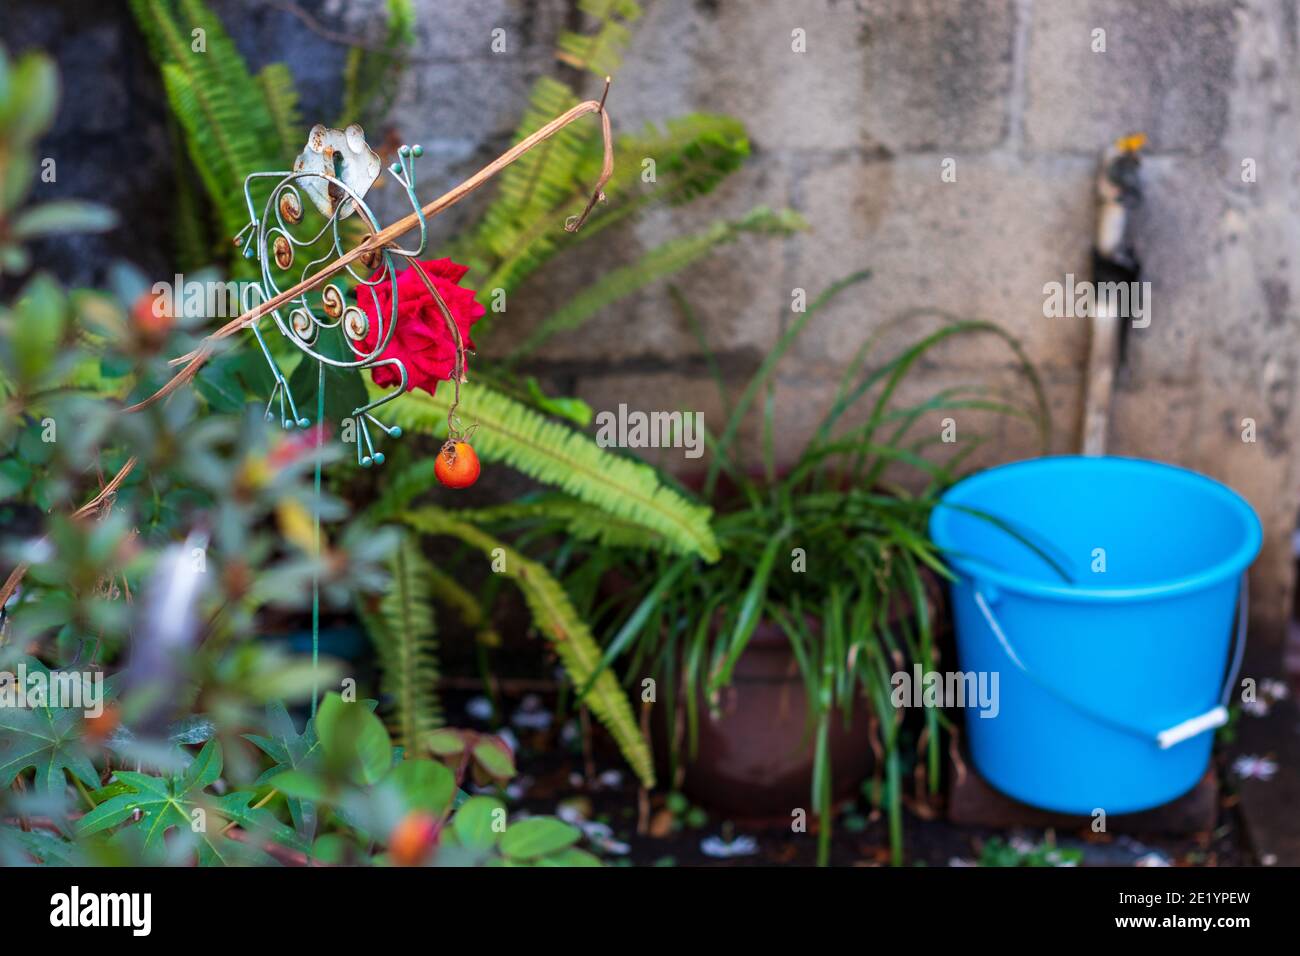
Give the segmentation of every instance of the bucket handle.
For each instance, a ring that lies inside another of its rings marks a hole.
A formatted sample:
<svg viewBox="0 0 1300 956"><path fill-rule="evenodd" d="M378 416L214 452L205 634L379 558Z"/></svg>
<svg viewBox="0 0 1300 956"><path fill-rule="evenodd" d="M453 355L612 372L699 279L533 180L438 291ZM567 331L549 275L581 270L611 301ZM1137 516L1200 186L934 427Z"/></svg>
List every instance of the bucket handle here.
<svg viewBox="0 0 1300 956"><path fill-rule="evenodd" d="M1059 700L1092 719L1150 742L1153 736L1156 744L1163 750L1225 724L1228 719L1227 705L1238 677L1244 656L1248 614L1248 584L1246 576L1243 572L1239 593L1237 623L1235 632L1233 657L1220 697L1220 703L1204 713L1187 719L1153 734L1148 730L1123 723L1083 705L1055 687L1033 672L1025 665L1011 644L979 585L974 586L974 599L985 620L1006 655L1028 677Z"/></svg>

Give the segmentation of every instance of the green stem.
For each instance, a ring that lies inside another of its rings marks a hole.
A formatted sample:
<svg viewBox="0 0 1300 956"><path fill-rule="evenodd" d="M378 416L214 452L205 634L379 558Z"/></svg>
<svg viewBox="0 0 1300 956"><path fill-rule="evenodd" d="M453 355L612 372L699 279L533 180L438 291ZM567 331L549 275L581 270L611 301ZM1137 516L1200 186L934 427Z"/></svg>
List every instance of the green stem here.
<svg viewBox="0 0 1300 956"><path fill-rule="evenodd" d="M319 605L321 544L320 510L322 473L324 402L324 363L318 363L317 414L316 418L317 436L317 449L314 474L314 562L312 588L312 659L313 689L311 703L311 716L315 719L319 694L319 641L320 609Z"/></svg>

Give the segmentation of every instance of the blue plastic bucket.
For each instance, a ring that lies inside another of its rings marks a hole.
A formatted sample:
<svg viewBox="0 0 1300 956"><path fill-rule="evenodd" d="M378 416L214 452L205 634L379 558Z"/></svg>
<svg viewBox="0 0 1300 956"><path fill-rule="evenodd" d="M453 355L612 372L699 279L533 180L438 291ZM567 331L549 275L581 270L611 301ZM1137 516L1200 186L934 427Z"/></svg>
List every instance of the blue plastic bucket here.
<svg viewBox="0 0 1300 956"><path fill-rule="evenodd" d="M951 588L961 670L998 676L997 708L965 709L972 761L990 784L1018 800L1053 811L1084 814L1133 812L1166 803L1194 787L1208 765L1214 728L1222 724L1244 644L1244 573L1261 548L1261 525L1247 502L1226 486L1186 469L1134 459L1055 457L995 467L952 486L930 516L930 532L958 579ZM1235 619L1238 638L1230 666Z"/></svg>

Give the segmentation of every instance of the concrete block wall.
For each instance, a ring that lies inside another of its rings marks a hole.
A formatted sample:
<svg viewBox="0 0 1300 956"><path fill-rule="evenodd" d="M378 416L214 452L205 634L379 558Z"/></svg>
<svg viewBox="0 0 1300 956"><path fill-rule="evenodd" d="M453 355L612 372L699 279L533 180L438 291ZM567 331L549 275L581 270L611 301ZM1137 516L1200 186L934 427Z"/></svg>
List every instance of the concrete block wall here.
<svg viewBox="0 0 1300 956"><path fill-rule="evenodd" d="M997 321L1021 341L1044 380L1054 420L1053 452L1077 449L1087 338L1085 320L1043 318L1043 284L1089 273L1097 153L1118 135L1147 133L1146 204L1136 215L1136 240L1152 292L1151 327L1132 330L1113 409L1111 451L1183 464L1222 479L1249 497L1266 526L1266 546L1252 576L1258 634L1280 641L1291 598L1291 534L1298 512L1295 389L1300 319L1293 290L1300 289L1300 66L1298 3L1291 0L908 0L717 3L662 0L649 4L610 104L622 129L692 109L732 113L746 122L755 154L747 170L702 203L645 220L634 227L629 245L645 247L718 216L735 216L757 203L792 206L810 219L812 232L785 240L756 240L725 249L683 281L737 387L790 320L791 289L817 290L854 269L871 268L873 278L814 320L781 372L778 400L781 446L791 454L829 399L844 362L866 336L883 329L879 354L887 356L949 315ZM564 368L564 380L599 406L683 393L694 345L658 288L548 347L536 369ZM922 368L915 390L978 382L1028 394L1007 349L990 338L944 345ZM1034 433L1014 423L992 423L996 440L977 460L986 464L1035 454ZM538 291L538 314L574 287L560 274ZM790 49L795 28L806 31L806 53ZM941 181L942 163L955 160L956 182ZM1246 418L1256 422L1257 442L1241 440ZM1254 161L1255 182L1243 181L1243 161ZM1105 52L1094 51L1097 30L1105 30Z"/></svg>

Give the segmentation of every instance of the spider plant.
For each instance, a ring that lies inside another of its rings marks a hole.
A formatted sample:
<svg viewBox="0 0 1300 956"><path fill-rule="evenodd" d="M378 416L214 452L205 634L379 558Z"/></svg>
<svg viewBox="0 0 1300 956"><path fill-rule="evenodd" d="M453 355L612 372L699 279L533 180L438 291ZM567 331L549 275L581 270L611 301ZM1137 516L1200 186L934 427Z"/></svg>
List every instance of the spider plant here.
<svg viewBox="0 0 1300 956"><path fill-rule="evenodd" d="M722 560L622 549L615 538L586 549L570 535L556 555L576 600L608 623L602 660L593 677L615 664L631 684L650 672L660 676L661 702L676 722L672 738L682 738L688 752L671 756L674 763L692 758L698 735L700 699L712 708L762 619L776 623L789 641L809 700L806 731L815 754L811 797L820 819L818 858L824 864L830 851L832 789L828 739L832 719L848 721L861 701L873 716L883 757L883 802L887 811L893 863L902 861L903 713L890 703L891 675L918 662L928 672L935 665L934 628L926 581L950 576L926 532L929 510L985 438L965 431L958 445L944 445L936 424L945 416L976 410L1027 420L1047 444L1048 412L1041 384L1018 343L993 323L945 318L943 325L886 360L872 364L884 328L867 340L846 368L830 406L792 463L776 457L774 375L781 360L813 315L848 287L867 278L862 272L833 285L792 323L743 390L719 434L706 436L710 456L700 495L714 510L712 525ZM909 405L896 402L900 387L933 348L958 336L993 335L1003 340L1032 387L1032 402L1010 403L979 384L943 389ZM941 710L926 708L917 747L930 793L939 786ZM761 403L760 461L748 462L739 440L746 417ZM542 512L517 504L499 517L516 528L538 534ZM597 581L612 568L633 585L601 608ZM685 303L677 298L690 324L700 328ZM941 462L935 446L951 451ZM724 384L710 360L719 389Z"/></svg>

